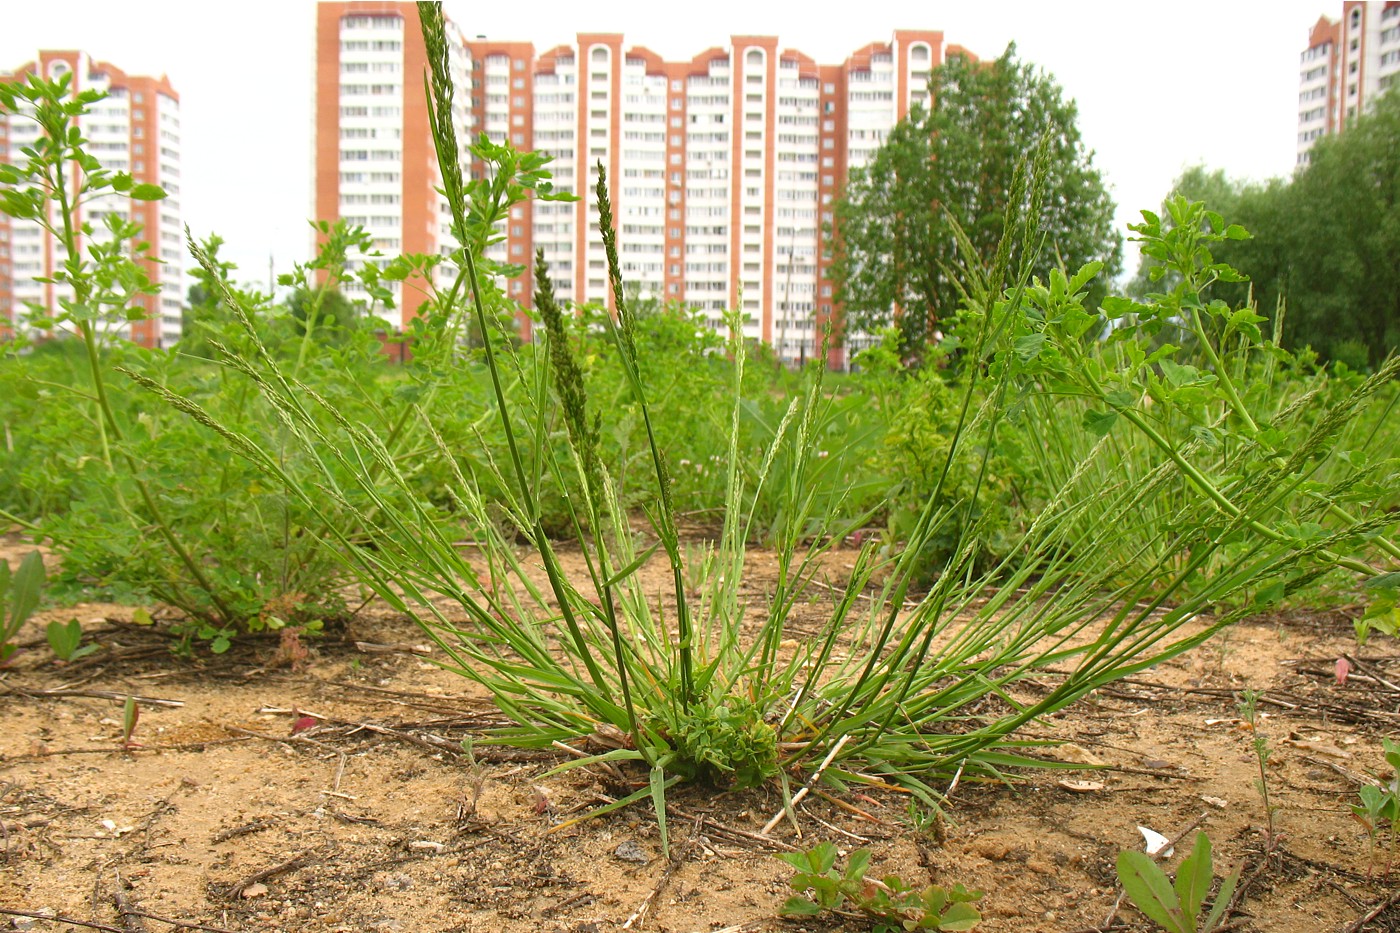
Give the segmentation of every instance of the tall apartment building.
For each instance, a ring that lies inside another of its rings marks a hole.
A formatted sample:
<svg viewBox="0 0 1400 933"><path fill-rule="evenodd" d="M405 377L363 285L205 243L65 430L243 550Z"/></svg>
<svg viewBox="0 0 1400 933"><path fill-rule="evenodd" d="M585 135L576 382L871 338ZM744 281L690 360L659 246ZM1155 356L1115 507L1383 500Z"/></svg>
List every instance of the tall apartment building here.
<svg viewBox="0 0 1400 933"><path fill-rule="evenodd" d="M605 165L617 227L624 284L640 297L697 306L711 326L722 329L725 309L740 309L746 317L745 335L768 342L785 361L800 362L820 353L824 323L840 318L822 232L850 169L864 164L916 102L928 103L928 77L947 54L968 54L944 44L942 32L909 30L861 48L840 64L824 65L768 36L739 35L686 61L669 62L644 47L625 47L622 34L582 33L572 42L537 54L532 43L469 38L462 42L462 135L509 139L516 147L551 153L555 186L581 195L578 202L538 202L516 208L496 249L501 258L528 266L536 248L543 249L561 300L611 302L603 247L597 233L596 164ZM425 122L408 115L422 106L421 48L414 5L356 0L320 4L318 26L316 217L350 217L364 223L385 247L437 251L452 246L437 197ZM532 289L528 272L507 285L513 295L527 303ZM835 349L829 362L840 366L846 350ZM403 112L402 123L373 123Z"/></svg>
<svg viewBox="0 0 1400 933"><path fill-rule="evenodd" d="M430 130L427 102L421 80L428 63L415 3L344 2L317 5L314 134L313 216L319 220L343 219L369 229L386 260L402 253L448 253L454 245ZM465 100L470 81L466 48L450 22L447 33L454 52L453 77L459 98L453 106L460 146L464 152L472 121ZM395 327L408 321L424 299L422 282L386 283L396 298ZM353 284L344 289L353 297L364 297ZM446 279L452 271L444 266L439 269L439 279Z"/></svg>
<svg viewBox="0 0 1400 933"><path fill-rule="evenodd" d="M1322 16L1310 31L1308 46L1300 57L1299 119L1297 164L1307 165L1311 148L1320 137L1341 131L1366 108L1374 98L1395 83L1400 72L1400 0L1381 2L1345 0L1340 21Z"/></svg>
<svg viewBox="0 0 1400 933"><path fill-rule="evenodd" d="M150 251L137 257L152 281L162 286L158 294L137 296L135 303L145 310L145 319L119 327L121 334L147 347L169 346L179 338L184 290L184 254L180 199L180 140L179 97L167 79L129 75L109 63L94 60L81 51L40 51L36 59L0 76L0 81L15 82L37 73L55 79L70 73L72 94L95 89L108 93L79 120L79 129L88 142L88 151L110 170L129 173L137 183L159 184L168 194L161 201L135 201L110 193L80 203L74 219L77 226L91 225L91 241L102 241L108 234L102 218L118 209L143 226L142 239L150 244ZM58 285L36 281L60 269L65 258L62 246L35 222L15 220L0 214L0 329L16 326L32 304L54 313L71 291ZM0 161L18 161L21 147L32 145L39 133L38 125L22 113L0 116Z"/></svg>

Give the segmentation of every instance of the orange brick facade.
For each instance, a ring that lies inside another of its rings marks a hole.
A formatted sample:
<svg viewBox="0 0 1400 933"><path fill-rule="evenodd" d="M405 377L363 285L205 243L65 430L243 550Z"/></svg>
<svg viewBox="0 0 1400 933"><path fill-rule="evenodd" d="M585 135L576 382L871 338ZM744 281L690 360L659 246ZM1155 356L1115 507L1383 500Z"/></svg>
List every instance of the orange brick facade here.
<svg viewBox="0 0 1400 933"><path fill-rule="evenodd" d="M180 201L179 96L166 77L156 78L130 75L109 63L95 60L77 50L52 50L0 77L0 81L21 81L36 73L53 78L69 73L72 94L95 88L108 92L108 98L93 105L80 127L91 151L108 168L129 174L135 183L160 185L169 192L165 201L131 201L130 215L143 226L141 237L149 247L135 255L149 278L163 289L158 295L139 295L132 301L145 312L143 318L121 327L122 335L146 347L169 346L178 338L183 289ZM61 287L35 280L52 277L64 262L55 240L35 225L0 217L0 332L11 333L30 303L56 314L63 294ZM21 115L0 118L0 160L19 159L18 149L34 137L34 123ZM104 227L93 211L110 207L99 201L79 206L70 220L78 232L89 223L100 237ZM74 187L80 180L75 167L68 183ZM84 234L78 233L78 247L85 250Z"/></svg>
<svg viewBox="0 0 1400 933"><path fill-rule="evenodd" d="M839 64L822 65L770 36L734 35L727 46L707 50L688 61L670 62L614 33L580 33L574 42L537 55L532 42L460 38L466 78L463 136L510 140L517 148L553 153L557 187L581 195L573 205L535 203L516 211L505 225L498 258L528 267L536 247L545 251L561 299L614 305L596 232L595 163L606 165L627 288L644 298L692 305L708 326L723 328L725 309L739 308L746 316L745 335L773 345L782 359L799 363L820 354L823 326L841 324L824 233L849 171L869 159L891 129L917 103L928 105L927 80L948 50L939 31L899 30L889 42L868 44ZM452 247L446 226L424 213L442 208L430 191L436 176L419 164L432 156L426 129L413 114L424 98L415 77L423 72L414 4L357 0L318 7L315 211L320 220L352 215L385 221L396 215L357 210L345 179L375 178L348 158L389 158L374 134L373 112L402 106L402 209L394 226L369 224L372 233L409 251L436 252ZM404 23L401 73L374 51L388 28L356 17L400 17ZM529 270L507 289L526 306L532 290ZM400 76L393 89L373 79L380 71ZM828 362L842 366L847 351L835 348ZM362 151L347 138L363 139L366 126L372 134ZM381 189L366 181L369 198Z"/></svg>
<svg viewBox="0 0 1400 933"><path fill-rule="evenodd" d="M1342 131L1378 97L1400 80L1400 1L1343 0L1340 21L1321 16L1309 32L1307 46L1300 56L1299 115L1297 164L1307 165L1311 148L1319 138Z"/></svg>

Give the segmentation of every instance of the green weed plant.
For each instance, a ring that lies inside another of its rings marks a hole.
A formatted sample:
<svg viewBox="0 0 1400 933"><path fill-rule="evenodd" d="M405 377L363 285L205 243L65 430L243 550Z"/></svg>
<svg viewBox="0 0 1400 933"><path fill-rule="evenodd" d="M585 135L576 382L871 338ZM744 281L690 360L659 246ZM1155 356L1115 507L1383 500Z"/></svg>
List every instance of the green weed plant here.
<svg viewBox="0 0 1400 933"><path fill-rule="evenodd" d="M1197 834L1192 852L1184 858L1173 882L1153 857L1131 849L1120 852L1117 861L1118 878L1130 900L1147 917L1169 933L1210 933L1221 928L1240 874L1238 869L1223 880L1208 912L1203 917L1201 913L1215 880L1211 845L1206 833Z"/></svg>
<svg viewBox="0 0 1400 933"><path fill-rule="evenodd" d="M1368 877L1375 863L1378 837L1385 828L1389 830L1389 838L1383 874L1388 876L1392 868L1397 838L1400 838L1400 743L1384 737L1383 746L1384 758L1390 770L1389 780L1383 783L1363 785L1358 792L1360 803L1350 807L1353 816L1366 830L1368 837Z"/></svg>
<svg viewBox="0 0 1400 933"><path fill-rule="evenodd" d="M56 658L63 662L70 662L94 653L101 647L94 643L83 644L83 634L81 623L76 619L71 619L66 623L55 620L50 622L46 629L47 640Z"/></svg>
<svg viewBox="0 0 1400 933"><path fill-rule="evenodd" d="M428 445L411 468L390 449L377 425L344 411L263 343L254 315L234 290L220 291L241 338L213 345L223 367L276 413L278 446L222 420L196 399L138 375L140 383L210 431L312 515L329 548L367 588L420 624L442 653L441 665L485 686L512 722L490 740L540 748L566 742L586 753L561 768L600 762L635 766L633 791L597 813L650 798L666 843L666 790L681 781L789 787L830 757L820 776L831 785L899 785L934 807L945 775L1003 779L1014 766L1044 765L1023 730L1099 687L1193 648L1259 605L1336 569L1374 578L1372 555L1394 517L1340 504L1388 478L1389 465L1357 461L1320 481L1316 462L1397 368L1393 365L1315 411L1303 442L1286 448L1218 375L1194 364L1172 362L1174 349L1152 345L1153 323L1193 312L1217 320L1232 344L1256 345L1249 315L1169 295L1098 347L1106 319L1083 305L1098 264L1038 282L1009 256L1034 253L1045 152L1020 176L1005 223L1006 239L990 269L968 260L957 382L927 497L908 523L904 549L882 556L863 546L817 630L796 637L790 623L832 544L853 529L843 497L821 486L824 434L834 402L820 369L803 374L755 470L744 468L746 345L732 316L722 526L712 546L684 551L678 529L676 462L667 455L638 337L641 324L621 279L606 176L598 166L595 193L615 307L598 322L635 418L636 454L628 460L628 512L601 441L606 422L541 257L534 268L535 306L544 324L537 351L519 346L509 325L517 309L484 256L504 204L560 195L550 187L546 158L479 141L472 147L489 171L467 183L452 118L446 40L437 6L422 3L434 138L461 271L437 323L469 339L441 341L443 393L472 373L487 384L469 423L501 444L448 442L453 415L437 410L429 388L400 411L405 431ZM1076 430L1096 440L989 558L983 542L1005 522L978 506L1004 429L1067 396L1087 403ZM759 604L744 599L745 548L762 516L770 516L777 577ZM1192 409L1209 388L1228 406L1201 425L1230 442L1212 445L1201 431L1165 436L1158 413ZM1166 246L1222 228L1197 206L1185 206L1171 236L1149 227L1143 235ZM1224 275L1204 248L1166 250L1194 284ZM1151 452L1143 477L1111 477L1123 433ZM425 461L444 476L451 520L416 485ZM913 585L935 540L940 555L926 593ZM640 571L651 560L663 567L663 591L648 591ZM560 529L584 563L572 577L560 555ZM456 602L468 621L449 619L440 598ZM1021 690L1028 677L1050 689Z"/></svg>
<svg viewBox="0 0 1400 933"><path fill-rule="evenodd" d="M950 888L932 885L916 890L897 875L888 875L880 880L866 877L872 853L864 848L850 853L844 871L836 868L838 849L832 842L822 842L808 852L784 853L776 856L797 870L788 884L797 894L787 900L780 913L789 918L815 917L827 912L842 916L854 916L870 921L872 933L903 933L907 931L965 931L974 929L982 919L974 904L984 896L957 883Z"/></svg>
<svg viewBox="0 0 1400 933"><path fill-rule="evenodd" d="M72 476L21 505L42 510L75 490L73 506L18 519L56 542L75 571L127 585L185 610L189 636L222 648L241 633L326 619L347 576L423 626L446 668L483 685L512 722L490 741L585 751L565 768L607 761L630 774L631 790L600 812L649 799L666 841L666 791L681 781L788 790L817 771L830 786L898 786L935 809L947 775L1004 780L1018 767L1045 765L1027 728L1098 688L1189 650L1241 617L1332 579L1385 595L1393 575L1396 469L1374 407L1393 395L1394 360L1372 376L1295 383L1282 351L1261 337L1256 312L1211 300L1210 286L1235 274L1212 257L1211 244L1244 234L1198 204L1176 203L1170 226L1149 214L1139 232L1180 283L1147 301L1086 306L1099 265L1033 278L1046 153L1028 154L1004 221L1005 239L989 267L964 242L962 313L944 352L944 373L872 379L878 407L816 367L775 381L750 364L737 315L722 349L681 316L639 312L621 278L606 175L599 166L595 192L614 301L606 313L561 306L541 257L533 267L536 342L521 344L504 279L525 271L488 258L513 207L556 198L545 157L478 137L469 150L489 171L464 179L441 12L423 3L433 135L457 248L449 255L375 259L364 230L318 223L322 253L283 281L301 296L297 312L234 285L213 241L190 244L203 297L187 354L151 354L100 336L95 308L124 315L141 284L129 270L99 276L73 251L62 278L81 295L55 322L80 334L82 351L10 358L39 376L27 391L79 429L43 471ZM119 194L127 183L101 173L68 127L88 100L34 79L25 86L49 133L22 170L6 166L5 209L27 217L64 195L57 168L72 162ZM353 278L384 309L394 281L423 291L407 332L413 359L387 370L371 329L330 323L333 286ZM867 541L834 591L814 588L832 546L883 510L901 540L883 552ZM772 543L778 572L761 600L745 596L745 547L756 538ZM886 502L881 450L919 461L918 480ZM703 509L719 523L713 542L685 547L679 531L688 512ZM795 608L829 592L818 627L794 628ZM898 416L904 394L926 400L927 421ZM674 376L681 355L706 361L703 378ZM667 579L660 593L642 583L649 562ZM563 549L577 551L583 572L568 573Z"/></svg>
<svg viewBox="0 0 1400 933"><path fill-rule="evenodd" d="M1254 781L1255 788L1260 797L1265 812L1265 847L1267 852L1272 852L1277 842L1277 816L1279 808L1273 800L1270 789L1268 766L1273 750L1263 729L1263 722L1258 707L1262 692L1254 690L1246 690L1241 693L1238 705L1241 720L1248 728L1251 738L1250 746L1256 762L1258 775Z"/></svg>
<svg viewBox="0 0 1400 933"><path fill-rule="evenodd" d="M0 668L8 663L18 649L15 639L26 622L38 607L42 599L45 585L45 570L40 552L32 551L21 561L18 570L12 572L7 561L0 560Z"/></svg>

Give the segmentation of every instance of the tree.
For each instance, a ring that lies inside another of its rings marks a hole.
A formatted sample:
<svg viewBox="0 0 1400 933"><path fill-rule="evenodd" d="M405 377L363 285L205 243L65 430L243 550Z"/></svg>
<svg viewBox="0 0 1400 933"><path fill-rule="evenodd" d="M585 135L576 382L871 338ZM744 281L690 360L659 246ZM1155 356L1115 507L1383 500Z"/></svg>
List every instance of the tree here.
<svg viewBox="0 0 1400 933"><path fill-rule="evenodd" d="M307 322L314 307L317 311L313 334L323 341L332 342L342 339L362 323L364 316L363 306L347 298L338 289L321 287L313 291L303 288L297 288L287 297L286 304L291 315L295 333L299 336L305 333Z"/></svg>
<svg viewBox="0 0 1400 933"><path fill-rule="evenodd" d="M1222 170L1211 170L1202 164L1187 169L1177 178L1163 203L1160 215L1165 223L1170 224L1166 203L1176 196L1204 203L1208 209L1221 214L1226 224L1240 224L1252 234L1247 240L1227 240L1215 245L1212 250L1216 257L1248 275L1250 280L1242 283L1216 282L1211 293L1232 306L1240 306L1251 300L1267 315L1273 315L1281 298L1292 246L1288 223L1287 184L1277 178L1260 184L1232 179ZM1154 282L1151 271L1161 263L1144 256L1134 277L1125 290L1140 300L1150 293L1168 291L1175 283L1170 277Z"/></svg>
<svg viewBox="0 0 1400 933"><path fill-rule="evenodd" d="M962 226L983 265L990 265L1002 234L1004 218L1018 165L1031 159L1044 139L1050 146L1041 223L1046 240L1033 269L1043 277L1061 262L1071 270L1092 259L1104 261L1107 281L1121 268L1121 238L1113 227L1114 205L1076 127L1077 109L1050 76L1016 59L1014 44L996 61L982 64L957 55L938 68L931 77L932 110L917 106L895 128L867 165L853 170L835 210L833 271L849 322L866 331L897 322L908 347L919 347L932 335L934 322L955 312L959 297L954 272L962 263L951 224Z"/></svg>
<svg viewBox="0 0 1400 933"><path fill-rule="evenodd" d="M1400 343L1400 93L1390 92L1377 100L1374 108L1337 136L1321 139L1313 149L1311 161L1290 186L1288 209L1279 220L1288 227L1292 240L1284 285L1288 299L1288 320L1284 332L1285 343L1308 343L1330 358L1352 358L1376 368Z"/></svg>
<svg viewBox="0 0 1400 933"><path fill-rule="evenodd" d="M1250 231L1252 239L1219 244L1216 255L1249 277L1249 283L1215 285L1215 295L1234 305L1252 297L1264 315L1273 315L1280 305L1285 311L1281 344L1292 350L1311 346L1325 360L1342 360L1355 368L1376 367L1400 344L1400 220L1400 93L1381 96L1372 111L1358 118L1344 133L1318 141L1308 166L1291 179L1255 184L1230 180L1223 172L1194 167L1175 180L1172 192L1199 201ZM1145 259L1128 291L1139 295L1163 290L1163 283L1150 281L1153 263Z"/></svg>

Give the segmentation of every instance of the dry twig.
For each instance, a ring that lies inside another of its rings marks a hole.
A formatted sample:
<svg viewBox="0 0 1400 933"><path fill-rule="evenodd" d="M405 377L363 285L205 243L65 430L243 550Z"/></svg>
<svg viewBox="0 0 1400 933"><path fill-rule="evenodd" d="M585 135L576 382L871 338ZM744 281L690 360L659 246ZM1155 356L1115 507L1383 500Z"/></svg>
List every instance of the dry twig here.
<svg viewBox="0 0 1400 933"><path fill-rule="evenodd" d="M124 891L125 884L118 870L115 874L115 885L112 891L112 897L124 928L129 933L146 933L146 926L137 907Z"/></svg>
<svg viewBox="0 0 1400 933"><path fill-rule="evenodd" d="M235 897L251 885L267 880L281 874L296 870L318 862L323 857L314 850L307 850L285 861L254 873L223 889L222 894L226 897Z"/></svg>
<svg viewBox="0 0 1400 933"><path fill-rule="evenodd" d="M1369 923L1400 902L1400 889L1382 901L1362 916L1346 927L1343 933L1359 933Z"/></svg>
<svg viewBox="0 0 1400 933"><path fill-rule="evenodd" d="M802 788L792 797L790 804L780 809L764 826L760 832L766 837L786 815L791 818L794 828L800 836L800 829L797 825L795 816L797 806L811 790L850 738L849 733L841 737L825 757Z"/></svg>
<svg viewBox="0 0 1400 933"><path fill-rule="evenodd" d="M128 933L124 929L99 923L84 921L61 915L26 911L4 908L0 908L0 915L47 921L53 923L66 924L113 933Z"/></svg>

